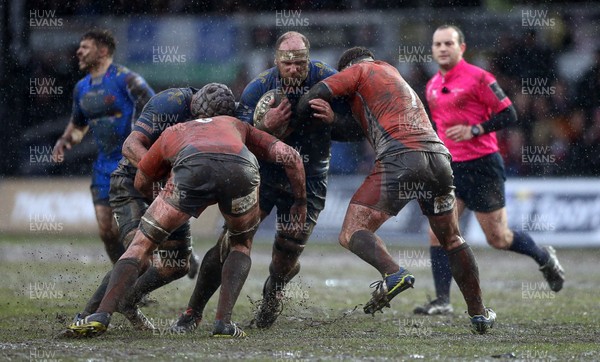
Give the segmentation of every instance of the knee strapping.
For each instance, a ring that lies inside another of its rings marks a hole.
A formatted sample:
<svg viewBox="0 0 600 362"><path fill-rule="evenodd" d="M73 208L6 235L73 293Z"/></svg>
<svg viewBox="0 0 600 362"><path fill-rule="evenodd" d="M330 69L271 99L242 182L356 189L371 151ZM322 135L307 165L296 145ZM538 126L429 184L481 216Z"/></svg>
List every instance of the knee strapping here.
<svg viewBox="0 0 600 362"><path fill-rule="evenodd" d="M299 240L284 236L278 233L275 238L274 247L278 250L286 254L296 255L300 255L304 249L306 240Z"/></svg>
<svg viewBox="0 0 600 362"><path fill-rule="evenodd" d="M139 227L139 230L154 243L159 244L167 240L171 233L166 230L150 215L146 215L142 216Z"/></svg>
<svg viewBox="0 0 600 362"><path fill-rule="evenodd" d="M255 225L248 229L243 231L232 230L228 230L227 233L227 239L231 240L235 243L238 243L243 241L248 238L252 238L254 235L260 223L260 219Z"/></svg>
<svg viewBox="0 0 600 362"><path fill-rule="evenodd" d="M449 251L447 251L447 255L450 256L455 254L465 249L470 248L469 244L468 244L465 242L456 248Z"/></svg>

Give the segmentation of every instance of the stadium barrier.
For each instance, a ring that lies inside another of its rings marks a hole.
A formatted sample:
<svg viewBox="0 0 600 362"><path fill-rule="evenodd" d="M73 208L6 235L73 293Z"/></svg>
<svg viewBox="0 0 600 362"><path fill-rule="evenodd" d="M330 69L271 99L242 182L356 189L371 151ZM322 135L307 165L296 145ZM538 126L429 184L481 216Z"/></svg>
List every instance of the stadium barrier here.
<svg viewBox="0 0 600 362"><path fill-rule="evenodd" d="M600 246L600 183L592 179L509 179L506 185L508 222L512 228L529 232L538 243L563 247ZM89 188L89 178L69 179L49 178L44 179L9 179L0 184L0 202L4 210L0 215L0 229L3 233L20 234L43 234L94 235L98 232ZM320 217L311 241L337 243L337 238L349 200L364 178L363 176L332 176L329 180L329 187L326 206ZM427 220L421 213L417 203L413 201L396 217L391 219L381 227L379 234L390 244L422 244L427 242ZM217 207L213 206L206 210L197 220L192 219L192 233L197 237L215 237L223 223ZM466 240L475 245L485 245L485 238L473 213L467 213L460 224ZM275 230L275 215L274 211L263 223L259 229L257 240L272 240Z"/></svg>
<svg viewBox="0 0 600 362"><path fill-rule="evenodd" d="M56 234L63 233L67 235L96 235L98 231L90 190L90 178L56 178L28 179L10 179L0 184L0 204L4 206L5 212L0 213L0 230L4 233L27 235L25 234ZM196 220L192 221L192 233L198 237L214 237L222 223L218 208L212 205Z"/></svg>
<svg viewBox="0 0 600 362"><path fill-rule="evenodd" d="M589 246L600 246L600 184L597 180L573 178L571 179L508 179L506 185L506 191L508 222L511 229L528 231L537 243L544 245L549 244L562 247ZM331 176L329 182L326 206L320 216L311 241L318 240L337 244L337 239L350 198L363 181L365 176ZM427 243L428 222L419 209L418 203L411 201L397 216L387 221L377 233L389 244L414 244L423 245ZM473 213L467 212L461 221L461 230L467 241L475 245L486 245L485 237ZM276 216L270 215L259 230L261 236L272 238L272 229ZM267 226L272 227L267 232Z"/></svg>

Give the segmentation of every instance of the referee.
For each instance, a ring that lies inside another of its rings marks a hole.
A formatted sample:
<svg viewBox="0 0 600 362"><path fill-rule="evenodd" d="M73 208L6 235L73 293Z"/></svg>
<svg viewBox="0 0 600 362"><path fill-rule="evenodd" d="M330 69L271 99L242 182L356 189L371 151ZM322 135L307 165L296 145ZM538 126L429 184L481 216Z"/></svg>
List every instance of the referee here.
<svg viewBox="0 0 600 362"><path fill-rule="evenodd" d="M463 32L456 26L444 25L437 28L433 36L432 54L440 69L426 84L426 99L439 136L451 153L453 160L452 165L459 217L466 207L474 212L489 245L497 249L508 250L529 256L537 263L552 291L557 292L561 290L564 282L564 272L552 247L538 247L528 233L509 229L505 204L505 172L495 132L517 122L516 112L509 98L505 95L492 74L465 61L463 56L466 46ZM430 232L432 269L437 298L413 310L417 314L444 314L453 312L450 300L451 271L447 256L434 234Z"/></svg>

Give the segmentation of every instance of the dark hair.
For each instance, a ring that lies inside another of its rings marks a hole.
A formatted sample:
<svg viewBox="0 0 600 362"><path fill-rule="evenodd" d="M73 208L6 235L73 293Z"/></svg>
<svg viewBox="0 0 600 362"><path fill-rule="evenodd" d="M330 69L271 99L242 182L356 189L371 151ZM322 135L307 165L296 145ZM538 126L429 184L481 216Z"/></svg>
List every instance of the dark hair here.
<svg viewBox="0 0 600 362"><path fill-rule="evenodd" d="M109 54L111 57L114 53L116 46L116 42L114 37L109 30L101 29L94 29L85 33L81 38L81 40L90 39L94 40L98 46L99 45L106 46Z"/></svg>
<svg viewBox="0 0 600 362"><path fill-rule="evenodd" d="M439 26L435 31L447 29L452 29L456 31L458 35L458 39L459 45L465 43L465 38L464 34L461 29L454 25L446 24Z"/></svg>
<svg viewBox="0 0 600 362"><path fill-rule="evenodd" d="M372 51L364 47L354 47L345 51L341 56L338 62L338 71L340 71L350 64L353 60L357 60L361 58L365 58L370 57L374 59L375 57Z"/></svg>
<svg viewBox="0 0 600 362"><path fill-rule="evenodd" d="M299 36L303 42L307 50L311 49L310 48L310 43L307 37L302 34L298 32L293 31L289 31L281 35L277 40L275 46L275 50L279 50L279 48L282 42L288 39L293 36Z"/></svg>

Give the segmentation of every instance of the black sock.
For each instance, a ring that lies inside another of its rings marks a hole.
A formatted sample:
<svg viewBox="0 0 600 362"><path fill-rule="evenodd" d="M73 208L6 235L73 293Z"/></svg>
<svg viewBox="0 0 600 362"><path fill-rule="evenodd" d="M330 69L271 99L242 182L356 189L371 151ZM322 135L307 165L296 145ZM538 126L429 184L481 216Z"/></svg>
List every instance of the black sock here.
<svg viewBox="0 0 600 362"><path fill-rule="evenodd" d="M446 251L440 246L430 246L431 266L434 282L436 293L436 298L449 303L450 301L450 291L452 280L452 272Z"/></svg>
<svg viewBox="0 0 600 362"><path fill-rule="evenodd" d="M105 249L113 265L114 264L119 260L119 259L125 251L125 248L121 242L117 239L108 243L106 241L105 244Z"/></svg>
<svg viewBox="0 0 600 362"><path fill-rule="evenodd" d="M188 308L193 310L196 315L202 315L205 307L209 300L219 287L221 284L221 280L222 264L220 260L220 247L218 244L207 252L202 260L195 287L188 303Z"/></svg>
<svg viewBox="0 0 600 362"><path fill-rule="evenodd" d="M140 263L138 259L130 258L124 258L126 259L121 259L114 265L106 292L96 312L103 312L114 313L117 309L117 305L122 302L125 296L135 283L135 282L139 275L140 267Z"/></svg>
<svg viewBox="0 0 600 362"><path fill-rule="evenodd" d="M138 303L142 300L143 296L169 283L174 280L179 279L183 274L176 274L162 275L155 266L150 266L136 281L133 287L125 296L122 302L118 305L119 307L132 308L136 307Z"/></svg>
<svg viewBox="0 0 600 362"><path fill-rule="evenodd" d="M477 262L471 249L467 243L463 243L462 245L448 252L447 253L450 266L452 271L453 277L459 287L467 305L469 315L472 316L486 313L484 312L482 301Z"/></svg>
<svg viewBox="0 0 600 362"><path fill-rule="evenodd" d="M222 267L222 282L216 316L216 320L221 320L226 323L230 323L233 308L238 298L242 288L249 273L251 265L251 258L247 255L239 251L233 250L228 255Z"/></svg>
<svg viewBox="0 0 600 362"><path fill-rule="evenodd" d="M101 283L88 302L82 314L82 317L95 313L101 302L103 298L107 288L111 274L110 270L104 277Z"/></svg>
<svg viewBox="0 0 600 362"><path fill-rule="evenodd" d="M353 233L348 244L349 250L374 267L383 275L395 273L399 270L398 264L394 261L383 243L374 233L367 230L360 230Z"/></svg>
<svg viewBox="0 0 600 362"><path fill-rule="evenodd" d="M547 251L537 246L529 234L521 231L514 231L513 229L514 238L509 250L532 257L538 264L538 265L542 266L546 264L549 258L549 255Z"/></svg>

